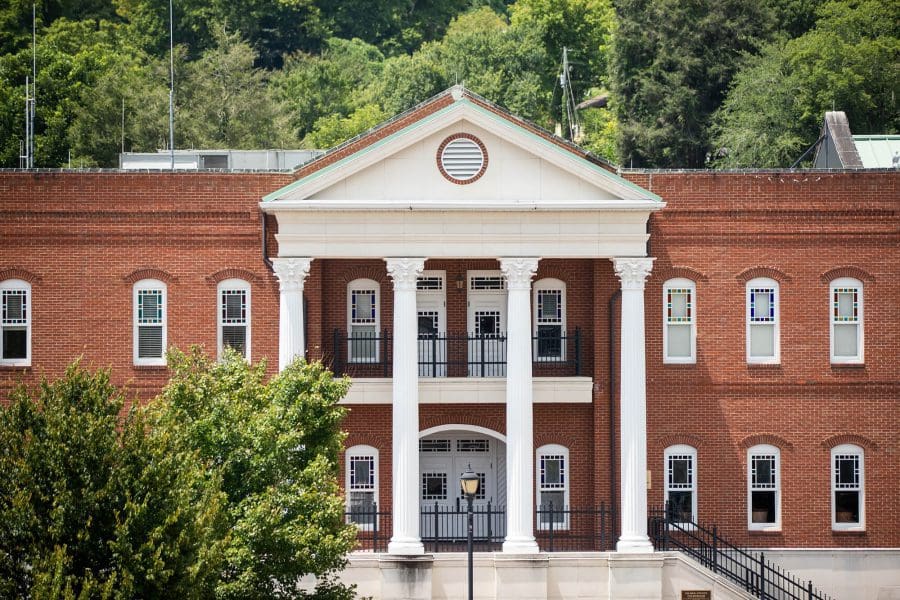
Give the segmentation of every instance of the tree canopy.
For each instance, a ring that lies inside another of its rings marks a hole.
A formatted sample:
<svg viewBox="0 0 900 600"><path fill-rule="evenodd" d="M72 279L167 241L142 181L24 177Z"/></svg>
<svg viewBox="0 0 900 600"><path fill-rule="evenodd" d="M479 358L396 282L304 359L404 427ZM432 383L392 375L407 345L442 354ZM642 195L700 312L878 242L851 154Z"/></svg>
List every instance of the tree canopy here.
<svg viewBox="0 0 900 600"><path fill-rule="evenodd" d="M108 371L89 372L75 362L58 381L42 383L38 390L17 389L8 406L0 408L0 596L27 598L308 598L296 585L299 576L315 573L322 583L313 597L350 598L353 592L335 583L329 575L341 567L355 540L355 527L344 522L344 506L337 480L337 460L343 437L338 428L345 412L336 403L347 391L347 381L337 380L319 364L295 363L266 383L264 364L250 366L234 352L223 361L213 361L195 349L189 353L169 352L172 379L157 399L123 413L125 394L110 384Z"/></svg>
<svg viewBox="0 0 900 600"><path fill-rule="evenodd" d="M696 0L432 0L416 2L343 0L184 0L174 4L176 147L203 148L323 147L334 145L458 82L550 130L567 120L560 83L562 51L566 48L570 68L565 79L578 101L603 94L609 108L588 108L579 112L579 142L612 162L641 167L786 166L797 150L814 142L825 109L846 110L854 131L892 133L898 129L897 84L900 9L888 0ZM168 146L168 2L164 0L39 0L37 6L36 166L116 166L119 151L154 151ZM21 0L12 0L0 9L0 166L17 167L24 133L25 78L31 73L31 5Z"/></svg>

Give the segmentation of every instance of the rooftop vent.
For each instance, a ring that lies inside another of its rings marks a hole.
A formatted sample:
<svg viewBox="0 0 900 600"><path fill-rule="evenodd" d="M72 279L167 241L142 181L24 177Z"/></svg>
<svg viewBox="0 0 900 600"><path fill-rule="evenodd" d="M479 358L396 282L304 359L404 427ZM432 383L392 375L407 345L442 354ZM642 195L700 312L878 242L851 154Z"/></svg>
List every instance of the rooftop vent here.
<svg viewBox="0 0 900 600"><path fill-rule="evenodd" d="M456 134L447 138L441 145L438 151L438 162L441 173L449 180L458 184L465 184L473 182L482 176L487 166L487 152L482 142L477 138L468 134Z"/></svg>

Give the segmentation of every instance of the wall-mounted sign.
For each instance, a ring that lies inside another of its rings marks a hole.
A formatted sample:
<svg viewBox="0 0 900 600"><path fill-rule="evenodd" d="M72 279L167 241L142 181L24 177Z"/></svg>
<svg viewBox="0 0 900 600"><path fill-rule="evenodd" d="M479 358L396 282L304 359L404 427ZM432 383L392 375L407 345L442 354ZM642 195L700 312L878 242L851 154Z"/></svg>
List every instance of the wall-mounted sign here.
<svg viewBox="0 0 900 600"><path fill-rule="evenodd" d="M683 590L681 593L681 600L712 600L711 591L707 590Z"/></svg>

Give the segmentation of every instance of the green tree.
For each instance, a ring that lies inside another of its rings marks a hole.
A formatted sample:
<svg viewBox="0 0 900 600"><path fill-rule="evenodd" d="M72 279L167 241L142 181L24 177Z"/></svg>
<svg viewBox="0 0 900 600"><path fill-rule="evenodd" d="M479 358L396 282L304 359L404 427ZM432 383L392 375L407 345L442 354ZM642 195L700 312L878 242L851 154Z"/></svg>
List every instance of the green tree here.
<svg viewBox="0 0 900 600"><path fill-rule="evenodd" d="M218 578L222 562L223 541L227 535L223 496L217 478L199 465L197 456L174 444L173 438L150 434L142 417L133 411L122 421L123 395L110 384L107 370L91 374L74 363L60 381L42 383L35 393L22 387L13 392L10 404L0 409L0 596L25 598L92 597L124 598L178 595L195 599Z"/></svg>
<svg viewBox="0 0 900 600"><path fill-rule="evenodd" d="M747 0L702 0L686 3L676 0L613 0L620 21L614 39L611 72L620 128L619 159L625 165L661 167L704 167L711 148L710 131L711 114L719 107L744 53L756 50L769 34L772 15L759 3Z"/></svg>
<svg viewBox="0 0 900 600"><path fill-rule="evenodd" d="M268 382L264 382L265 365L250 366L234 352L223 361L213 361L195 349L191 353L169 352L168 363L174 374L153 409L152 427L179 440L179 444L199 454L203 463L220 475L227 502L228 525L232 533L224 548L225 563L215 591L218 598L290 598L302 596L296 589L296 580L307 573L326 577L344 565L345 555L354 545L355 527L344 523L344 506L337 480L338 457L344 435L338 430L346 411L337 404L348 389L348 380L337 380L320 364L294 363Z"/></svg>
<svg viewBox="0 0 900 600"><path fill-rule="evenodd" d="M199 148L226 148L247 149L279 147L291 142L285 106L275 100L268 92L268 72L253 67L257 55L247 43L243 42L237 32L228 32L222 27L215 29L215 45L204 53L198 60L187 63L184 68L185 74L176 82L176 146Z"/></svg>
<svg viewBox="0 0 900 600"><path fill-rule="evenodd" d="M846 111L853 131L857 133L892 133L900 130L900 121L896 93L900 85L900 9L890 0L857 0L852 2L828 2L819 9L819 18L814 29L796 39L768 45L758 57L752 57L738 74L722 108L716 116L716 146L722 150L717 165L725 167L787 167L817 139L825 112L834 109Z"/></svg>

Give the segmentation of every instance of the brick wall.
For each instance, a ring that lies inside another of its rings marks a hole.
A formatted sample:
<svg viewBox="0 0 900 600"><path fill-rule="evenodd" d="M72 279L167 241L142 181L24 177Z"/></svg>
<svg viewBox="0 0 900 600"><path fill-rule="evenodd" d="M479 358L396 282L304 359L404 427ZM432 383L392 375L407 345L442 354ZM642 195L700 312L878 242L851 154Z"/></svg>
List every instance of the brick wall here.
<svg viewBox="0 0 900 600"><path fill-rule="evenodd" d="M900 340L898 254L898 175L894 173L689 173L627 171L627 178L664 197L668 207L653 216L651 252L657 261L647 284L648 463L652 476L651 503L663 500L663 448L685 442L698 447L700 519L717 523L741 544L784 546L900 546ZM277 364L278 285L261 259L258 199L293 179L281 174L4 173L0 176L0 279L23 277L32 281L32 368L0 368L0 398L17 380L33 383L41 376L57 377L71 359L82 354L86 364L112 367L113 381L145 399L153 395L166 380L166 369L132 366L132 282L143 269L159 269L168 282L169 343L183 348L196 342L216 351L216 279L242 272L252 285L252 358L269 357L271 373ZM573 505L610 501L609 438L609 303L618 286L609 260L542 261L537 277L557 277L567 283L568 327L582 328L584 360L594 378L593 405L536 405L534 444L563 443L570 448ZM328 359L332 330L346 328L346 284L359 276L380 281L381 327L391 327L392 289L383 261L315 260L306 284L309 357ZM828 279L836 273L864 274L866 363L861 368L829 365ZM747 366L744 347L744 280L759 271L778 274L781 293L781 364L776 367ZM780 535L746 533L746 447L761 438L781 446L783 527ZM850 438L866 447L866 533L831 533L829 447ZM697 364L662 364L662 286L666 278L688 275L697 282ZM381 505L390 506L391 423L389 406L353 406L347 421L348 445L369 444L380 449ZM423 405L420 415L422 428L451 423L476 424L503 432L506 421L502 405ZM465 293L455 290L455 278L467 270L499 268L495 259L427 262L425 268L447 270L448 330L465 331ZM269 253L275 256L277 223L269 217Z"/></svg>

